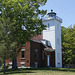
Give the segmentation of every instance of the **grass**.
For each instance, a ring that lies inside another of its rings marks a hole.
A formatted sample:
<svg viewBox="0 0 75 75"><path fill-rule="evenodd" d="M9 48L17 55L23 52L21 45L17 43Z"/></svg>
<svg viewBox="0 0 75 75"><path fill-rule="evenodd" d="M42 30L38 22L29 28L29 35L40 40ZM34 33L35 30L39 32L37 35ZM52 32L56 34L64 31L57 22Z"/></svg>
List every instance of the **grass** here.
<svg viewBox="0 0 75 75"><path fill-rule="evenodd" d="M75 75L75 69L69 69L69 70L66 68L31 68L29 69L25 69L11 70L12 69L7 70L5 75ZM4 75L3 74L1 71L0 75Z"/></svg>

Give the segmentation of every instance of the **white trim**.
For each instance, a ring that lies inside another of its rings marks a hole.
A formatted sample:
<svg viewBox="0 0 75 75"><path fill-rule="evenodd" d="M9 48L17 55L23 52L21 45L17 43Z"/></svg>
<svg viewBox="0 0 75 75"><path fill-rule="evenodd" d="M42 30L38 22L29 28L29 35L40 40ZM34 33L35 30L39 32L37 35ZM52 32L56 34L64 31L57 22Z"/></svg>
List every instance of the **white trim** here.
<svg viewBox="0 0 75 75"><path fill-rule="evenodd" d="M53 52L54 50L53 49L45 48L44 50L46 51Z"/></svg>
<svg viewBox="0 0 75 75"><path fill-rule="evenodd" d="M25 64L25 62L20 62L20 64Z"/></svg>
<svg viewBox="0 0 75 75"><path fill-rule="evenodd" d="M25 49L21 49L21 51L25 51Z"/></svg>
<svg viewBox="0 0 75 75"><path fill-rule="evenodd" d="M17 67L20 68L32 68L30 67Z"/></svg>
<svg viewBox="0 0 75 75"><path fill-rule="evenodd" d="M26 58L20 58L24 60Z"/></svg>
<svg viewBox="0 0 75 75"><path fill-rule="evenodd" d="M31 40L38 43L40 43L42 42L35 40Z"/></svg>
<svg viewBox="0 0 75 75"><path fill-rule="evenodd" d="M9 64L12 64L12 62L9 62Z"/></svg>
<svg viewBox="0 0 75 75"><path fill-rule="evenodd" d="M25 66L25 62L20 62L21 68L24 68Z"/></svg>
<svg viewBox="0 0 75 75"><path fill-rule="evenodd" d="M12 62L9 62L9 68L12 68Z"/></svg>

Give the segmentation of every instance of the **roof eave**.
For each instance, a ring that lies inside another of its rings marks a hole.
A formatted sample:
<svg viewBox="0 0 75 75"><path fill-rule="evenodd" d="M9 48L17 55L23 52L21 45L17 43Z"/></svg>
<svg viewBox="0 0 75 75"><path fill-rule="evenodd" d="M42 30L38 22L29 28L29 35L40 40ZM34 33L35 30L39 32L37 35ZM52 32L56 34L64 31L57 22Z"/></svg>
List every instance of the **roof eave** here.
<svg viewBox="0 0 75 75"><path fill-rule="evenodd" d="M46 51L51 52L55 51L53 49L45 48L44 49Z"/></svg>

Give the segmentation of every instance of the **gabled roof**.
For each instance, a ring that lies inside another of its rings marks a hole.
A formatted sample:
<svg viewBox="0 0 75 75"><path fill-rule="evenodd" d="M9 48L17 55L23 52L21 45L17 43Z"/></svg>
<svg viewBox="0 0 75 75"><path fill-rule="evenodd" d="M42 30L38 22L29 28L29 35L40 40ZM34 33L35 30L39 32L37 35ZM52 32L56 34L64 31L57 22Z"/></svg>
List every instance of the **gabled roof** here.
<svg viewBox="0 0 75 75"><path fill-rule="evenodd" d="M32 40L41 41L43 38L43 34L40 35L36 36L35 35L32 39Z"/></svg>
<svg viewBox="0 0 75 75"><path fill-rule="evenodd" d="M46 46L42 41L41 44L43 44L45 46L44 50L47 51L51 51L49 52L55 51L53 48Z"/></svg>
<svg viewBox="0 0 75 75"><path fill-rule="evenodd" d="M50 47L46 46L46 44L45 44L40 40L43 40L43 34L40 35L36 36L35 35L32 39L32 41L40 43L45 47L44 50L52 52L53 51L55 50ZM45 39L44 38L44 40L45 40Z"/></svg>

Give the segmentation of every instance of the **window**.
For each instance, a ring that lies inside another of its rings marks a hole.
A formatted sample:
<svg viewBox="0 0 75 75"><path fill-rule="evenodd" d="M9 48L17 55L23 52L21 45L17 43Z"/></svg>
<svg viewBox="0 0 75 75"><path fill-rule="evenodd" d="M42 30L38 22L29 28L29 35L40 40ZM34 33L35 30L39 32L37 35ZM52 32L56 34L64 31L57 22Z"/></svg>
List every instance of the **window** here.
<svg viewBox="0 0 75 75"><path fill-rule="evenodd" d="M12 68L12 62L9 62L9 68Z"/></svg>
<svg viewBox="0 0 75 75"><path fill-rule="evenodd" d="M57 60L59 66L60 64L60 55L61 54L57 53Z"/></svg>
<svg viewBox="0 0 75 75"><path fill-rule="evenodd" d="M21 49L21 59L25 59L25 48L23 49Z"/></svg>
<svg viewBox="0 0 75 75"><path fill-rule="evenodd" d="M46 58L45 57L45 53L46 52L42 51L42 59Z"/></svg>
<svg viewBox="0 0 75 75"><path fill-rule="evenodd" d="M38 59L38 49L35 49L35 59Z"/></svg>
<svg viewBox="0 0 75 75"><path fill-rule="evenodd" d="M21 51L21 58L24 58L24 51Z"/></svg>
<svg viewBox="0 0 75 75"><path fill-rule="evenodd" d="M35 62L35 67L38 67L38 62Z"/></svg>
<svg viewBox="0 0 75 75"><path fill-rule="evenodd" d="M57 38L57 39L57 43L59 46L60 42L59 38Z"/></svg>
<svg viewBox="0 0 75 75"><path fill-rule="evenodd" d="M48 41L46 41L46 45L48 46Z"/></svg>
<svg viewBox="0 0 75 75"><path fill-rule="evenodd" d="M23 48L25 45L26 44L22 44Z"/></svg>
<svg viewBox="0 0 75 75"><path fill-rule="evenodd" d="M57 31L59 28L59 24L57 24Z"/></svg>
<svg viewBox="0 0 75 75"><path fill-rule="evenodd" d="M50 25L48 22L48 27L49 29Z"/></svg>
<svg viewBox="0 0 75 75"><path fill-rule="evenodd" d="M23 67L24 67L25 62L20 62L22 68Z"/></svg>
<svg viewBox="0 0 75 75"><path fill-rule="evenodd" d="M24 64L21 64L21 67L24 67Z"/></svg>

